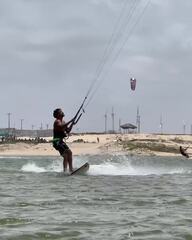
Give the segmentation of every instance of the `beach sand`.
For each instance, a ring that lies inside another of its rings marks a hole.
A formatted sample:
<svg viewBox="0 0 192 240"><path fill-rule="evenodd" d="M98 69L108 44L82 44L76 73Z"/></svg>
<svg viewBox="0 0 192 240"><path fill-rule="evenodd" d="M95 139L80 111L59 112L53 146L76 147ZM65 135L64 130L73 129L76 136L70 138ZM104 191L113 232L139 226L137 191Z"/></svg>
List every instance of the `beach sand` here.
<svg viewBox="0 0 192 240"><path fill-rule="evenodd" d="M73 135L68 139L66 141L73 153L73 155L84 155L88 154L92 155L101 154L125 154L140 155L169 156L173 156L180 155L179 150L179 146L189 146L192 142L192 135L168 135L146 134L83 134L81 135ZM18 143L0 144L0 155L3 156L58 156L58 152L53 148L51 142L46 143L42 143L36 144L32 143L16 142ZM192 148L189 148L187 153L192 154ZM51 141L51 138L46 139Z"/></svg>

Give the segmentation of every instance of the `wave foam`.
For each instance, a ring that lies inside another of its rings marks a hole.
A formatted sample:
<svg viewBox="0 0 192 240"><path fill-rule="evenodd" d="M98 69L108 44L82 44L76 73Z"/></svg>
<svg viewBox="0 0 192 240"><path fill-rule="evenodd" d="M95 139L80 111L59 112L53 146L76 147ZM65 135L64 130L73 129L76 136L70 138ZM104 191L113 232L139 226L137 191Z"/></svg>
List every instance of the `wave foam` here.
<svg viewBox="0 0 192 240"><path fill-rule="evenodd" d="M174 174L179 174L188 173L190 172L182 168L179 168L171 169L164 167L166 168L157 168L151 167L135 166L127 165L123 165L111 163L103 163L105 164L95 165L90 165L90 168L88 174L91 175L105 175L120 176L133 175L137 176L154 175Z"/></svg>
<svg viewBox="0 0 192 240"><path fill-rule="evenodd" d="M46 172L46 169L42 167L38 167L35 163L28 163L24 165L21 169L22 171L27 172L34 172L39 173Z"/></svg>
<svg viewBox="0 0 192 240"><path fill-rule="evenodd" d="M89 175L97 176L101 175L112 176L127 176L131 175L140 176L150 175L181 174L187 174L192 173L192 169L187 167L188 166L179 166L159 164L150 162L146 162L144 163L142 162L130 161L127 159L120 159L123 161L119 162L109 161L108 160L102 163L98 164L94 164L90 163L90 167L88 172L86 173ZM62 172L63 168L62 163L62 161L53 161L53 162L46 166L39 166L34 162L25 164L21 169L24 172L34 172L38 173L51 172ZM78 159L74 162L77 168L83 164L82 159Z"/></svg>
<svg viewBox="0 0 192 240"><path fill-rule="evenodd" d="M41 167L36 165L36 163L28 163L23 166L22 166L21 170L24 172L33 172L37 173L52 172L61 172L62 170L62 163L54 162L56 163L51 164L46 167Z"/></svg>

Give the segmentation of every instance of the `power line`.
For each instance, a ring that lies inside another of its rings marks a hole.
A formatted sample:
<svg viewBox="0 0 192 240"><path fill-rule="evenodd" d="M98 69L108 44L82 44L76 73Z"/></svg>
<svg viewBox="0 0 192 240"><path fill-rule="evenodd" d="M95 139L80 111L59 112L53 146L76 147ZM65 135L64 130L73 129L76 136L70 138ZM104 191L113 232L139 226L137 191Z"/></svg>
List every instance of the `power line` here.
<svg viewBox="0 0 192 240"><path fill-rule="evenodd" d="M123 33L123 29L126 32L125 28L128 28L130 24L130 30L128 35L123 43L121 43L120 47L116 50L115 59L114 57L109 67L111 67L116 60L120 53L120 52L129 38L134 28L135 28L141 17L144 13L146 9L148 4L147 4L142 13L136 20L136 22L131 28L131 21L136 10L139 4L139 0L132 0L132 4L130 4L131 6L125 18L127 19L123 20L124 12L126 9L128 2L127 0L126 0L120 13L120 15L117 21L117 28L114 28L114 30L105 49L103 56L96 70L96 73L94 78L89 87L85 98L83 102L82 106L78 112L79 116L81 116L85 109L93 98L101 83L106 77L106 73L103 77L101 77L104 72L105 68L107 70L106 66L109 61L109 59L112 55L117 44L119 36ZM88 101L84 107L85 102L90 94L91 94ZM110 71L109 70L105 72L107 73ZM149 4L149 2L151 0L147 0ZM124 40L123 37L121 41Z"/></svg>
<svg viewBox="0 0 192 240"><path fill-rule="evenodd" d="M135 29L141 18L144 14L148 6L149 6L150 0L147 0L147 1L143 9L137 17L132 26L130 24L129 32L124 40L120 45L119 49L116 52L115 56L111 62L110 66L109 64L109 69L111 69L111 67L117 59L119 55L126 43L130 37L134 29ZM106 61L102 64L102 68L95 80L95 81L92 85L92 89L88 92L90 93L93 88L93 86L97 84L97 85L92 94L89 98L89 100L85 106L85 108L86 108L93 98L98 89L103 81L106 77L109 72L109 70L106 70L105 74L99 81L99 77L100 77L105 65L106 65L107 59L109 59L110 55L112 55L112 51L113 51L115 47L115 43L109 48L111 51L109 55L105 56ZM136 10L138 6L138 1L136 0L135 3L135 5L133 5L131 10L129 13L129 19L127 23L128 24L124 24L128 29L129 24L131 21ZM123 31L122 24L120 30ZM112 36L113 38L113 35Z"/></svg>

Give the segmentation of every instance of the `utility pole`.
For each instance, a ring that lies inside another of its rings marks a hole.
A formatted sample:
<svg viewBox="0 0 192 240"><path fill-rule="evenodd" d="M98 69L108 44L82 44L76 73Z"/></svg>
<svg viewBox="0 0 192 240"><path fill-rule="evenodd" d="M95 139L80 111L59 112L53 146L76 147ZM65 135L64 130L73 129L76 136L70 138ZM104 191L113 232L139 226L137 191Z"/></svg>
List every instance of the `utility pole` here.
<svg viewBox="0 0 192 240"><path fill-rule="evenodd" d="M24 119L20 119L21 125L20 124L21 128L19 129L23 130L23 123Z"/></svg>
<svg viewBox="0 0 192 240"><path fill-rule="evenodd" d="M104 116L105 118L105 133L107 133L107 111Z"/></svg>
<svg viewBox="0 0 192 240"><path fill-rule="evenodd" d="M115 131L114 124L114 116L115 116L114 112L114 108L112 106L112 111L111 115L112 119L112 133L116 132Z"/></svg>
<svg viewBox="0 0 192 240"><path fill-rule="evenodd" d="M183 123L183 132L184 136L186 133L186 125L184 121Z"/></svg>
<svg viewBox="0 0 192 240"><path fill-rule="evenodd" d="M120 128L121 124L121 119L119 117L119 133L121 133L121 126Z"/></svg>
<svg viewBox="0 0 192 240"><path fill-rule="evenodd" d="M7 113L8 117L8 129L10 129L11 125L11 121L10 116L11 118L11 113L9 113L11 112Z"/></svg>
<svg viewBox="0 0 192 240"><path fill-rule="evenodd" d="M163 133L163 125L162 114L160 117L160 127L161 131L160 129L162 135Z"/></svg>
<svg viewBox="0 0 192 240"><path fill-rule="evenodd" d="M49 128L49 124L46 124L47 131Z"/></svg>
<svg viewBox="0 0 192 240"><path fill-rule="evenodd" d="M137 132L140 133L140 118L139 107L137 107L137 111L136 120Z"/></svg>

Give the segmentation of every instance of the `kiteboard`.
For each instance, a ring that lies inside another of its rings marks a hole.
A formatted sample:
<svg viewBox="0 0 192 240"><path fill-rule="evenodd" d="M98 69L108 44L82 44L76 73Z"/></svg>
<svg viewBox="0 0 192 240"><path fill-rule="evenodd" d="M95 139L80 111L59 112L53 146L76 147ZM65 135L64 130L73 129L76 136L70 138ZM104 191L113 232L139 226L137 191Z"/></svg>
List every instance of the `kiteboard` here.
<svg viewBox="0 0 192 240"><path fill-rule="evenodd" d="M77 175L75 174L80 175L85 174L89 169L89 163L87 162L84 164L83 165L72 172L71 173L70 175Z"/></svg>

